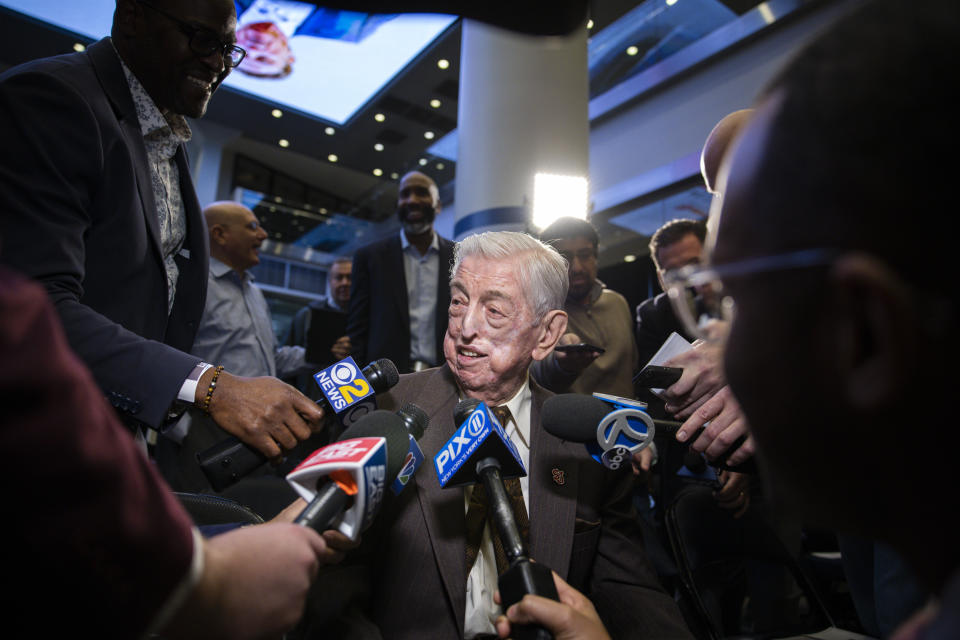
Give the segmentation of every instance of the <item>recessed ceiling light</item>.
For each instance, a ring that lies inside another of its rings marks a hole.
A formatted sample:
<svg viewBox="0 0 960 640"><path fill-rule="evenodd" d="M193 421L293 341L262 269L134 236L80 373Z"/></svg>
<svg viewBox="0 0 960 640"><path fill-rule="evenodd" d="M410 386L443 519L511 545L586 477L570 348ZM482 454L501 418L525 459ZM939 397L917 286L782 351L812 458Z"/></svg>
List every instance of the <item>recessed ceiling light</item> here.
<svg viewBox="0 0 960 640"><path fill-rule="evenodd" d="M375 176L379 177L383 175L383 171L379 168L375 168L372 172Z"/></svg>
<svg viewBox="0 0 960 640"><path fill-rule="evenodd" d="M381 143L377 143L374 145L374 149L377 151L383 151L384 149L384 145Z"/></svg>
<svg viewBox="0 0 960 640"><path fill-rule="evenodd" d="M439 99L433 98L435 99L431 99L429 105L433 108L438 108L441 106L441 102Z"/></svg>
<svg viewBox="0 0 960 640"><path fill-rule="evenodd" d="M589 19L586 26L588 30L592 29L594 25L594 21L591 19Z"/></svg>
<svg viewBox="0 0 960 640"><path fill-rule="evenodd" d="M422 166L426 166L424 165L428 164L428 160L424 158L419 159L419 164Z"/></svg>
<svg viewBox="0 0 960 640"><path fill-rule="evenodd" d="M434 138L435 136L434 132L430 131L426 131L425 133L424 131L424 137L429 140Z"/></svg>
<svg viewBox="0 0 960 640"><path fill-rule="evenodd" d="M435 165L437 170L443 170L445 167L446 166L442 163L438 163Z"/></svg>
<svg viewBox="0 0 960 640"><path fill-rule="evenodd" d="M327 126L324 130L326 134L331 136L335 134L335 129L332 127Z"/></svg>
<svg viewBox="0 0 960 640"><path fill-rule="evenodd" d="M637 55L639 51L638 47L632 45L626 49L626 54L629 56L633 56Z"/></svg>
<svg viewBox="0 0 960 640"><path fill-rule="evenodd" d="M286 139L280 139L278 142L279 146L286 148L290 146L290 142Z"/></svg>
<svg viewBox="0 0 960 640"><path fill-rule="evenodd" d="M84 44L80 43L74 43L73 48L74 52L81 52L85 51L86 47Z"/></svg>
<svg viewBox="0 0 960 640"><path fill-rule="evenodd" d="M283 112L279 109L274 109L271 111L271 115L275 118L280 118L283 116Z"/></svg>
<svg viewBox="0 0 960 640"><path fill-rule="evenodd" d="M326 208L322 207L318 210L321 214L325 214L329 211Z"/></svg>
<svg viewBox="0 0 960 640"><path fill-rule="evenodd" d="M437 61L437 66L441 69L445 69L449 68L450 64L448 60L446 59L441 59Z"/></svg>
<svg viewBox="0 0 960 640"><path fill-rule="evenodd" d="M338 161L338 156L334 154L329 154L327 157L330 162L334 162L334 163Z"/></svg>
<svg viewBox="0 0 960 640"><path fill-rule="evenodd" d="M623 261L629 263L635 262L637 258L636 255L630 254L624 256Z"/></svg>
<svg viewBox="0 0 960 640"><path fill-rule="evenodd" d="M395 172L394 172L390 174L391 179L393 179L395 180L399 178L399 174Z"/></svg>
<svg viewBox="0 0 960 640"><path fill-rule="evenodd" d="M377 113L374 115L374 119L378 122L384 122L385 120L385 115L382 113Z"/></svg>
<svg viewBox="0 0 960 640"><path fill-rule="evenodd" d="M282 197L278 196L274 196L274 201L278 203L282 203Z"/></svg>

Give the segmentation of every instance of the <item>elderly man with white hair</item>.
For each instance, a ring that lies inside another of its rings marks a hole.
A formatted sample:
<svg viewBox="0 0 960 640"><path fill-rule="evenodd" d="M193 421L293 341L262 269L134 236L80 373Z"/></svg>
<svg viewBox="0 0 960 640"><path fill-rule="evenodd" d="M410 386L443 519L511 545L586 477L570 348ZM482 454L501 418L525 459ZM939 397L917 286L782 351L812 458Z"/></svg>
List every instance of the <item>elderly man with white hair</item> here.
<svg viewBox="0 0 960 640"><path fill-rule="evenodd" d="M432 420L420 443L428 459L437 453L455 432L454 409L461 399L476 398L490 406L510 409L503 426L520 453L528 473L520 484L529 521L528 548L532 559L552 569L591 599L614 638L691 638L673 599L663 592L645 556L640 533L631 514L631 475L608 471L589 457L582 444L561 441L540 428L541 407L550 394L529 377L528 366L548 355L566 328L567 317L563 309L568 283L566 262L553 248L521 232L489 232L468 237L455 246L448 323L443 348L446 365L405 376L381 401L381 408L394 408L411 401L425 410ZM384 638L487 638L496 636L495 623L500 611L493 598L498 579L489 524L479 539L475 561L467 556L467 512L473 487L442 489L428 462L415 475L415 483L385 507L357 555L369 570L369 615Z"/></svg>

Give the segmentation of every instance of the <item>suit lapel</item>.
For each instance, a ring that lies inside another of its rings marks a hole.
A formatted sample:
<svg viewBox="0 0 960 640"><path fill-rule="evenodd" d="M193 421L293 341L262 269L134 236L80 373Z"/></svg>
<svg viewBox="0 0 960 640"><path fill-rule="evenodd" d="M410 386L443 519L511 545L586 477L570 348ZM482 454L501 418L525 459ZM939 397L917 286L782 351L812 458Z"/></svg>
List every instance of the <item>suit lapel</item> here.
<svg viewBox="0 0 960 640"><path fill-rule="evenodd" d="M89 47L87 51L103 89L113 105L122 129L128 148L133 156L132 160L142 212L151 242L162 267L162 251L156 206L151 185L150 168L142 133L128 85L119 59L109 39L105 38Z"/></svg>
<svg viewBox="0 0 960 640"><path fill-rule="evenodd" d="M529 470L530 537L529 552L532 558L554 570L563 578L567 578L574 532L579 477L577 460L569 444L547 433L540 424L540 410L549 393L531 379L530 383L533 399L531 413L531 448Z"/></svg>
<svg viewBox="0 0 960 640"><path fill-rule="evenodd" d="M463 490L458 488L441 489L435 470L431 469L422 469L415 476L419 501L431 547L459 628L464 626L466 573L465 564L465 507ZM433 466L432 458L446 443L455 431L453 411L459 399L459 392L449 367L445 365L435 372L424 385L424 390L414 400L430 416L430 425L419 442L427 459L423 464Z"/></svg>
<svg viewBox="0 0 960 640"><path fill-rule="evenodd" d="M388 244L383 266L380 272L388 276L383 280L392 291L385 291L386 298L396 301L397 325L405 328L407 339L406 341L409 345L409 328L410 324L409 309L409 303L405 273L405 263L399 233Z"/></svg>

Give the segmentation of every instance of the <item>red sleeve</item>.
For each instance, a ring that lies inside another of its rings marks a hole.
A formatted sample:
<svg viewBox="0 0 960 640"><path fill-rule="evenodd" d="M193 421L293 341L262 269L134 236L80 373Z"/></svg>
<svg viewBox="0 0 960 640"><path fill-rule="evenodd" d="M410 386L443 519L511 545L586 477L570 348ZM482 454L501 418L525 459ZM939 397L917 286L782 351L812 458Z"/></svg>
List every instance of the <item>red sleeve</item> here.
<svg viewBox="0 0 960 640"><path fill-rule="evenodd" d="M106 402L88 371L71 351L44 289L0 268L0 472L6 497L3 553L7 558L2 571L4 601L13 629L33 629L37 635L52 637L74 635L79 629L95 631L98 637L136 637L143 633L172 590L187 573L192 557L191 520Z"/></svg>

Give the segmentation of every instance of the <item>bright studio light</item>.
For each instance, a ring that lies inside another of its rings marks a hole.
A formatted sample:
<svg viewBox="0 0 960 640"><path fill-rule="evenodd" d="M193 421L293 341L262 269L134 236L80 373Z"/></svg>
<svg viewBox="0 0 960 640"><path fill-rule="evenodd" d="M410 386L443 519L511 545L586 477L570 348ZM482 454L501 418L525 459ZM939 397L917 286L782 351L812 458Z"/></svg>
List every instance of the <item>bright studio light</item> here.
<svg viewBox="0 0 960 640"><path fill-rule="evenodd" d="M562 176L553 174L537 173L534 180L533 215L533 224L539 228L544 228L559 218L568 216L583 219L587 218L587 199L588 183L587 178L578 176Z"/></svg>

